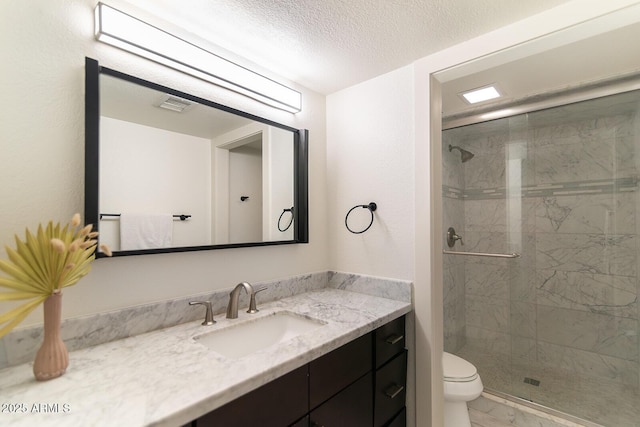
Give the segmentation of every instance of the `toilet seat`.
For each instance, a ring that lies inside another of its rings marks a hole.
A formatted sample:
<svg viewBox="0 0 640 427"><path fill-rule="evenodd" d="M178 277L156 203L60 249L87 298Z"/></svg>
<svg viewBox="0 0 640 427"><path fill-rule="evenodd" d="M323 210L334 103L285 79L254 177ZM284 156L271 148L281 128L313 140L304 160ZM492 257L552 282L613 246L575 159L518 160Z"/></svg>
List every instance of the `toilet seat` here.
<svg viewBox="0 0 640 427"><path fill-rule="evenodd" d="M477 370L475 366L467 361L455 355L445 352L443 354L443 367L444 381L451 382L470 382L476 379L478 376Z"/></svg>

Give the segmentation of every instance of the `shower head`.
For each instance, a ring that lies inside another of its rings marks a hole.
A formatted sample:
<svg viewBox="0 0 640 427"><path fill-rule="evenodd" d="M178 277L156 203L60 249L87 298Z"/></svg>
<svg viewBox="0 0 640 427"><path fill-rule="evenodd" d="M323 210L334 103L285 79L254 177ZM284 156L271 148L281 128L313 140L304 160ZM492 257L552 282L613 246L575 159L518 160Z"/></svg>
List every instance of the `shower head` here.
<svg viewBox="0 0 640 427"><path fill-rule="evenodd" d="M456 149L460 151L461 155L461 159L462 163L466 162L474 157L474 154L466 150L465 150L458 146L454 146L450 145L448 147L450 152L454 149Z"/></svg>

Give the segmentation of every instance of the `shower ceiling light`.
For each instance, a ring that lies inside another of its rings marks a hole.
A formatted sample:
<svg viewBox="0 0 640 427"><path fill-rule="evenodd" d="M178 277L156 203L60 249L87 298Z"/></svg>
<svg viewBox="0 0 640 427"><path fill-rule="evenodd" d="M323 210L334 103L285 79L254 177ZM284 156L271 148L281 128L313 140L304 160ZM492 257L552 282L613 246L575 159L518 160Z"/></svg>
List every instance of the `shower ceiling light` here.
<svg viewBox="0 0 640 427"><path fill-rule="evenodd" d="M271 106L294 113L301 111L301 93L221 57L113 8L99 2L95 10L95 31L96 39L199 78L254 99Z"/></svg>
<svg viewBox="0 0 640 427"><path fill-rule="evenodd" d="M501 95L494 85L490 85L462 93L462 96L468 103L473 104L497 98L501 96Z"/></svg>

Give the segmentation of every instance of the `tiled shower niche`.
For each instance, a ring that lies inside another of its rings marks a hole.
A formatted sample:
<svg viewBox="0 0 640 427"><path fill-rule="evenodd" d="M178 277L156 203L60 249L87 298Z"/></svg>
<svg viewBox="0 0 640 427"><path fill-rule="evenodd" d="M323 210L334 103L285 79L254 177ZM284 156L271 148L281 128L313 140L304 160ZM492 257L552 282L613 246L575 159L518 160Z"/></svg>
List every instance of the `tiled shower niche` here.
<svg viewBox="0 0 640 427"><path fill-rule="evenodd" d="M518 397L606 426L639 426L640 413L639 324L638 247L637 228L640 205L637 183L640 157L640 93L635 91L474 125L443 131L443 182L444 230L453 225L465 244L456 243L454 251L522 254L519 258L505 259L444 255L444 316L445 350L459 355L477 365L485 387ZM459 151L449 151L449 144L474 153L474 157L462 163Z"/></svg>

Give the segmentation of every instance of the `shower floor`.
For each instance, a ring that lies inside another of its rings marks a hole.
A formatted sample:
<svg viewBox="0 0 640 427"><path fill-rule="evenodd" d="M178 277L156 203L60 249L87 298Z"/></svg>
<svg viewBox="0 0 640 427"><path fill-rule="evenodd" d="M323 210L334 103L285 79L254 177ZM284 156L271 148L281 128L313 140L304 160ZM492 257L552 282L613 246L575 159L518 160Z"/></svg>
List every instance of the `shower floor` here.
<svg viewBox="0 0 640 427"><path fill-rule="evenodd" d="M555 410L607 427L640 427L640 393L637 387L621 384L608 383L601 380L585 377L581 377L529 364L528 366L512 364L509 356L503 355L486 354L486 350L479 349L467 344L455 353L474 364L477 368L485 388L516 396ZM525 377L540 381L538 386L525 383Z"/></svg>

